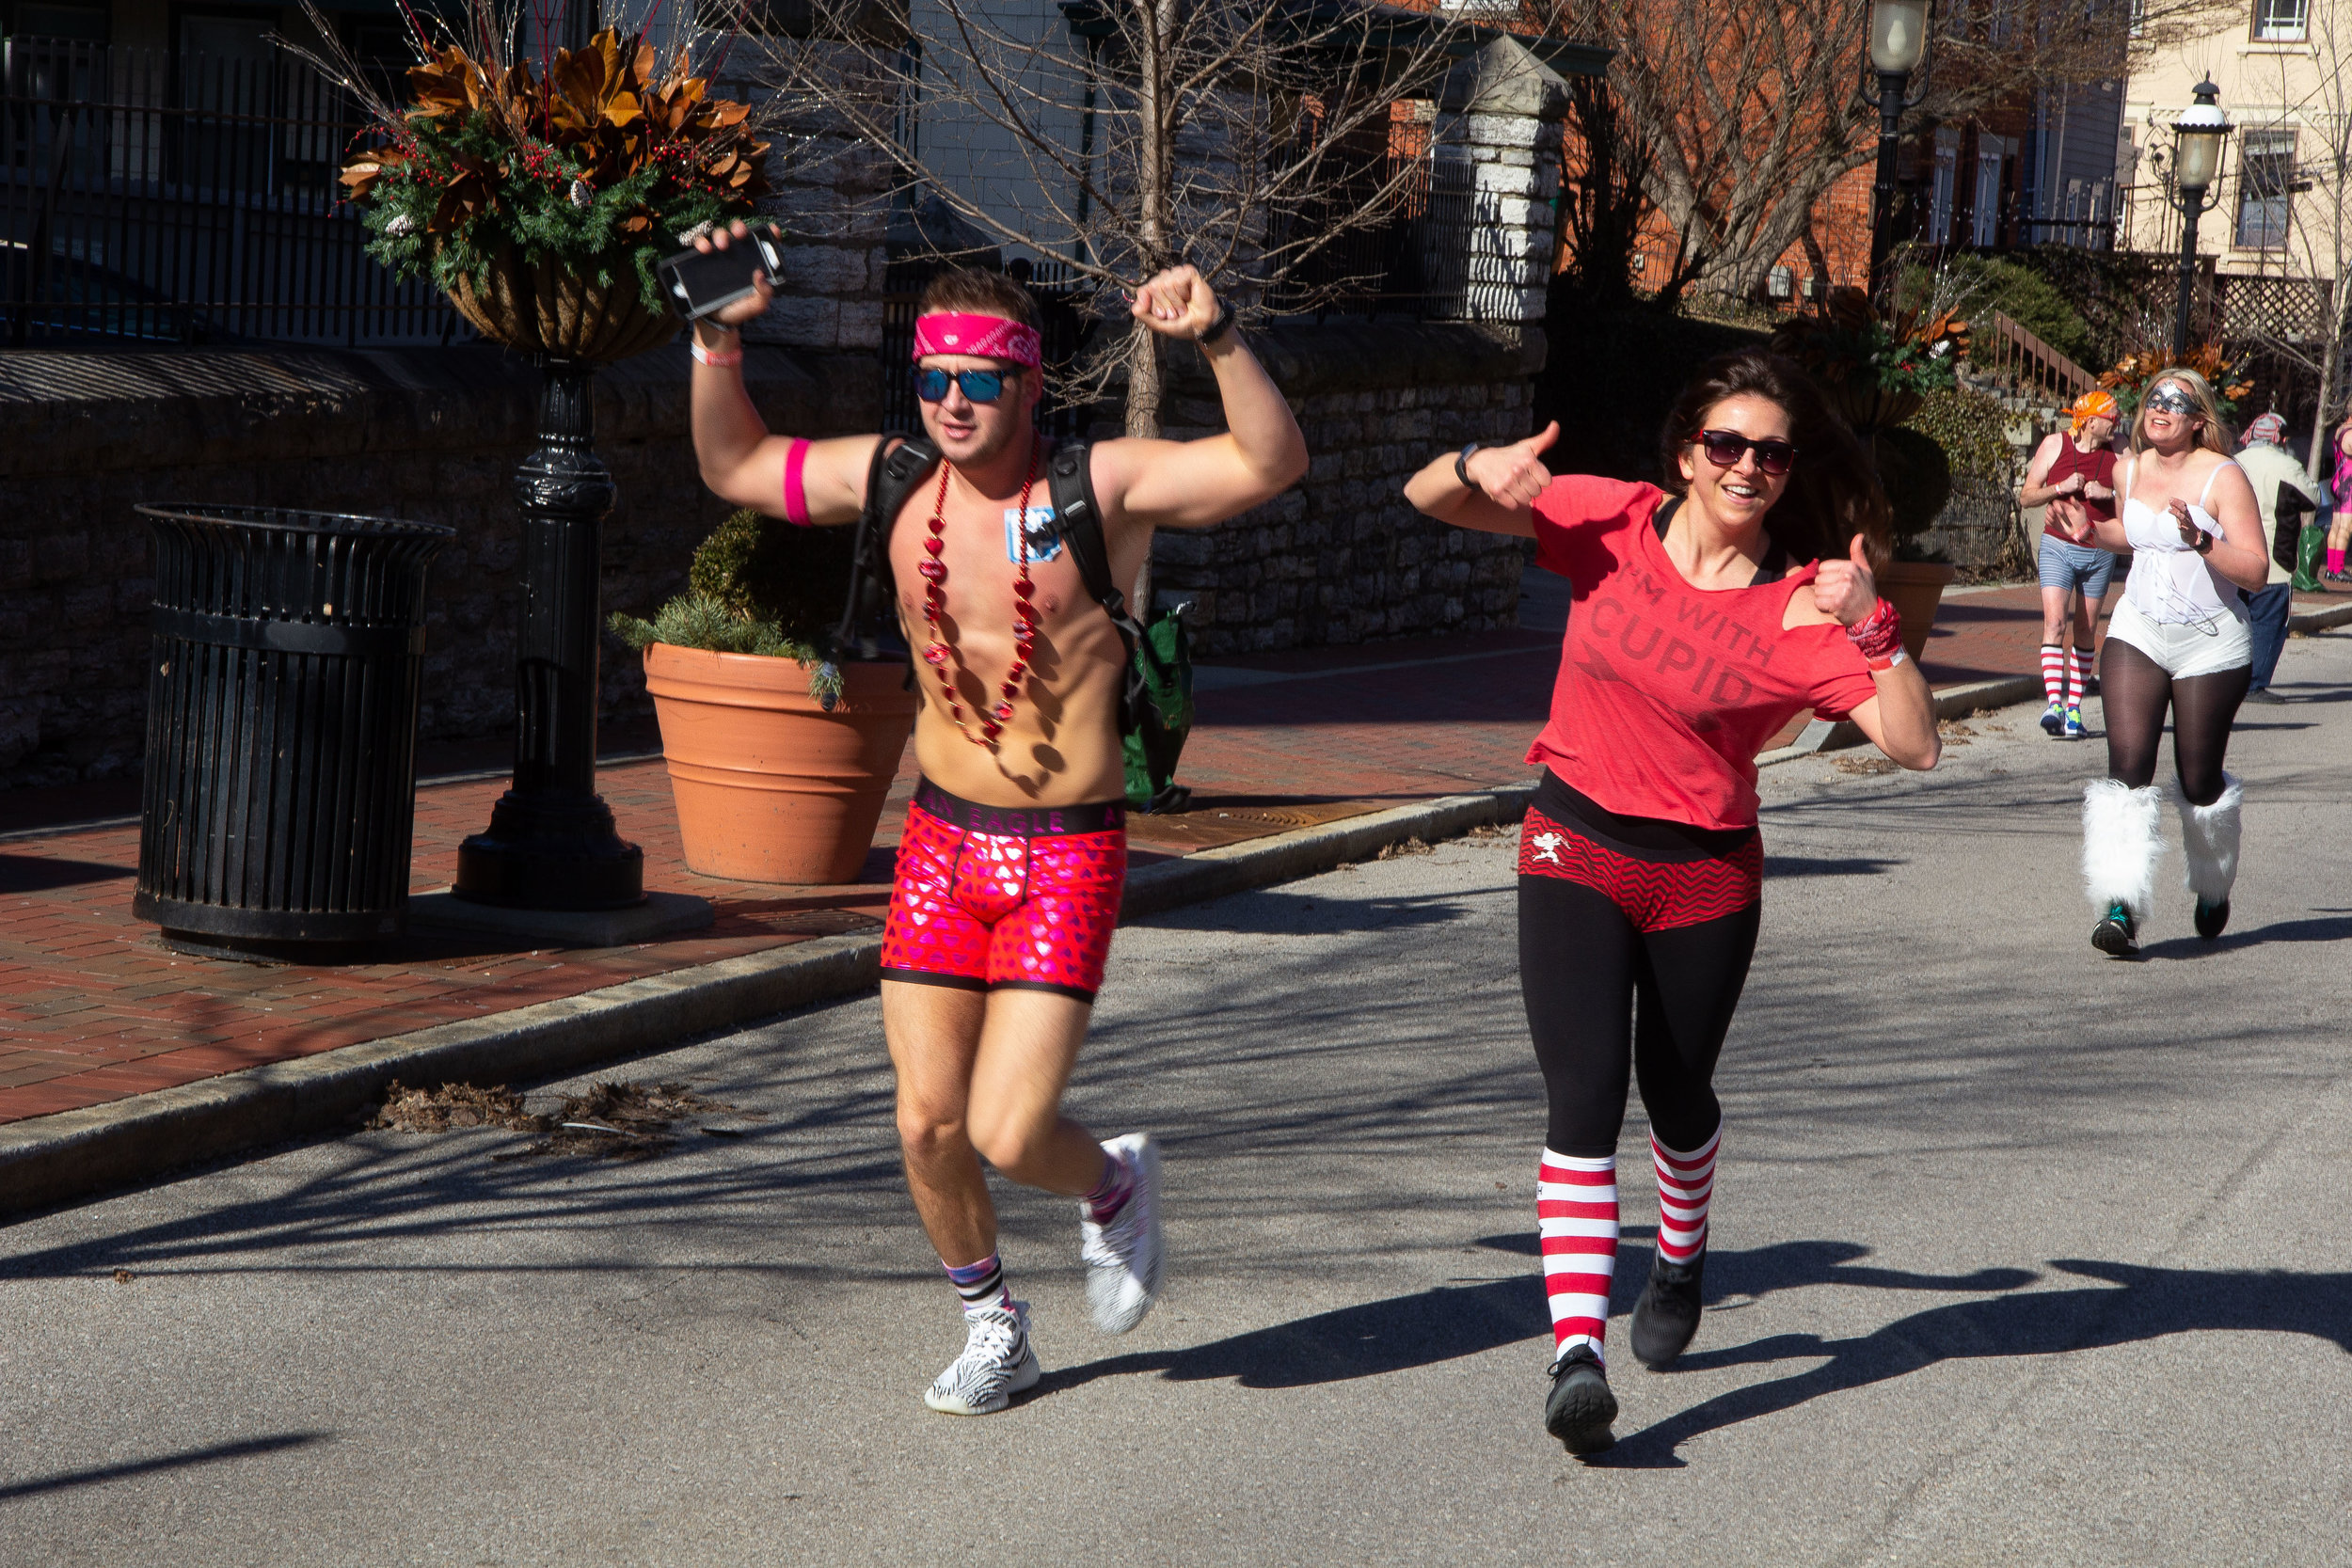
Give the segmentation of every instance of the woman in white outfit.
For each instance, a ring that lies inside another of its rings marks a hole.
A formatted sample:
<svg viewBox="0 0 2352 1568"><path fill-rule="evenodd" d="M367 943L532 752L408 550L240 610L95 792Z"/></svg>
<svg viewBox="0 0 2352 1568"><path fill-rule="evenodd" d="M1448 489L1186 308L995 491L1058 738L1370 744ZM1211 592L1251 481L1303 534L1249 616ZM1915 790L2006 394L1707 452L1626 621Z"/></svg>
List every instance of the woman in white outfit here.
<svg viewBox="0 0 2352 1568"><path fill-rule="evenodd" d="M2169 708L2173 727L2178 805L2197 931L2210 941L2226 926L2238 860L2241 788L2223 768L2229 734L2250 680L2251 645L2245 596L2266 581L2268 560L2251 484L2229 455L2229 439L2207 381L2192 371L2172 368L2150 384L2132 432L2132 456L2119 473L2120 513L2114 520L2082 519L2074 537L2133 556L2125 594L2113 613L2100 673L2110 776L2086 787L2083 862L2088 897L2101 912L2091 942L2112 957L2136 955L2138 927L2151 912L2155 863L2161 855L2160 793L2153 781Z"/></svg>

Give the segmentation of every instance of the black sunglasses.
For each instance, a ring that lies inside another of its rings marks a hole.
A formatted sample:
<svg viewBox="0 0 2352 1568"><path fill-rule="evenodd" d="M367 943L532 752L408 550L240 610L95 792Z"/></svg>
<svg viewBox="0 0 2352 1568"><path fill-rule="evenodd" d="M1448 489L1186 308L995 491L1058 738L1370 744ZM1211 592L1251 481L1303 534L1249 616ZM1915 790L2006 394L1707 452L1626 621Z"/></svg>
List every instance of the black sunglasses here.
<svg viewBox="0 0 2352 1568"><path fill-rule="evenodd" d="M937 403L945 400L951 379L967 400L976 404L993 404L1001 397L1006 378L1018 375L1019 370L1000 371L964 370L952 372L937 368L917 369L914 383L917 398L926 403Z"/></svg>
<svg viewBox="0 0 2352 1568"><path fill-rule="evenodd" d="M1786 475L1791 467L1797 450L1791 443L1780 438L1751 439L1739 432L1724 430L1700 430L1691 439L1702 447L1708 461L1718 467L1728 468L1735 467L1745 453L1753 450L1758 469L1765 474L1776 477Z"/></svg>

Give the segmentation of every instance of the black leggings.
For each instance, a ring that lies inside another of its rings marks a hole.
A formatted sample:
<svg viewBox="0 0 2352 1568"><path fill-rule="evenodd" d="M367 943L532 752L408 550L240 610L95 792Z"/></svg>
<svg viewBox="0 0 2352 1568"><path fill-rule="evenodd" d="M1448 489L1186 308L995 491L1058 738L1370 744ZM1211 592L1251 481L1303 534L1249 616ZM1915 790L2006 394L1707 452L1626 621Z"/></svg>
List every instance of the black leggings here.
<svg viewBox="0 0 2352 1568"><path fill-rule="evenodd" d="M1760 905L1700 924L1639 933L1615 902L1592 887L1549 876L1519 877L1520 972L1527 1015L1549 1098L1548 1148L1582 1159L1614 1155L1623 1123L1630 1071L1637 1072L1641 1094L1657 1137L1671 1149L1697 1149L1714 1133L1722 1116L1711 1084L1713 1069L1743 987L1758 933Z"/></svg>
<svg viewBox="0 0 2352 1568"><path fill-rule="evenodd" d="M2223 792L2226 749L2234 717L2250 686L2250 665L2177 680L2135 645L2110 636L2103 654L2102 696L2111 778L2136 788L2153 784L2168 706L2173 722L2175 765L2182 794L2192 805L2208 805Z"/></svg>

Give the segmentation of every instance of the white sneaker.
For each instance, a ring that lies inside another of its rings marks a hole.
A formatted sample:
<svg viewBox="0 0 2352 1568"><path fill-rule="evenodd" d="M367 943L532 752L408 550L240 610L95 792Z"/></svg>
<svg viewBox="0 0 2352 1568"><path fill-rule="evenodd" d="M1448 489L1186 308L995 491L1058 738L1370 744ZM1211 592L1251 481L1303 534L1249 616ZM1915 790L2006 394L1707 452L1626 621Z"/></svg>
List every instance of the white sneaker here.
<svg viewBox="0 0 2352 1568"><path fill-rule="evenodd" d="M1037 1385L1041 1372L1027 1335L1027 1303L1015 1301L1009 1308L992 1307L966 1314L968 1336L965 1351L924 1392L924 1402L934 1411L953 1415L975 1416L997 1413L1008 1407L1009 1396Z"/></svg>
<svg viewBox="0 0 2352 1568"><path fill-rule="evenodd" d="M1081 1203L1082 1259L1089 1270L1087 1291L1091 1319L1100 1331L1117 1336L1132 1330L1149 1311L1161 1289L1163 1248L1159 1192L1159 1157L1155 1142L1147 1133L1131 1133L1104 1143L1105 1151L1127 1162L1133 1173L1133 1192L1118 1216L1106 1227L1088 1219Z"/></svg>

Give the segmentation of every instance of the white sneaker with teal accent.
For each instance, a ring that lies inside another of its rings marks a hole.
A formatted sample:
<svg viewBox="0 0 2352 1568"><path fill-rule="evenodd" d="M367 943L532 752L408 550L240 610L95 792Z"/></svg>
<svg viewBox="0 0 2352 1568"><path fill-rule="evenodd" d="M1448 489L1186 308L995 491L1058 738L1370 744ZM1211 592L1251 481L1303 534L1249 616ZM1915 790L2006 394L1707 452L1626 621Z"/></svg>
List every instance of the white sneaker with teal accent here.
<svg viewBox="0 0 2352 1568"><path fill-rule="evenodd" d="M1147 1314L1160 1291L1164 1256L1159 1187L1159 1158L1156 1144L1147 1133L1131 1133L1104 1143L1104 1150L1126 1163L1133 1174L1133 1190L1122 1210L1108 1225L1099 1225L1088 1218L1081 1203L1082 1259L1089 1270L1087 1291L1091 1320L1102 1332L1117 1336L1131 1331Z"/></svg>
<svg viewBox="0 0 2352 1568"><path fill-rule="evenodd" d="M1008 1407L1010 1396L1037 1385L1041 1372L1027 1335L1027 1303L1012 1302L1009 1307L991 1307L965 1313L969 1337L963 1353L926 1390L923 1401L931 1410L951 1415L975 1416L997 1413Z"/></svg>

